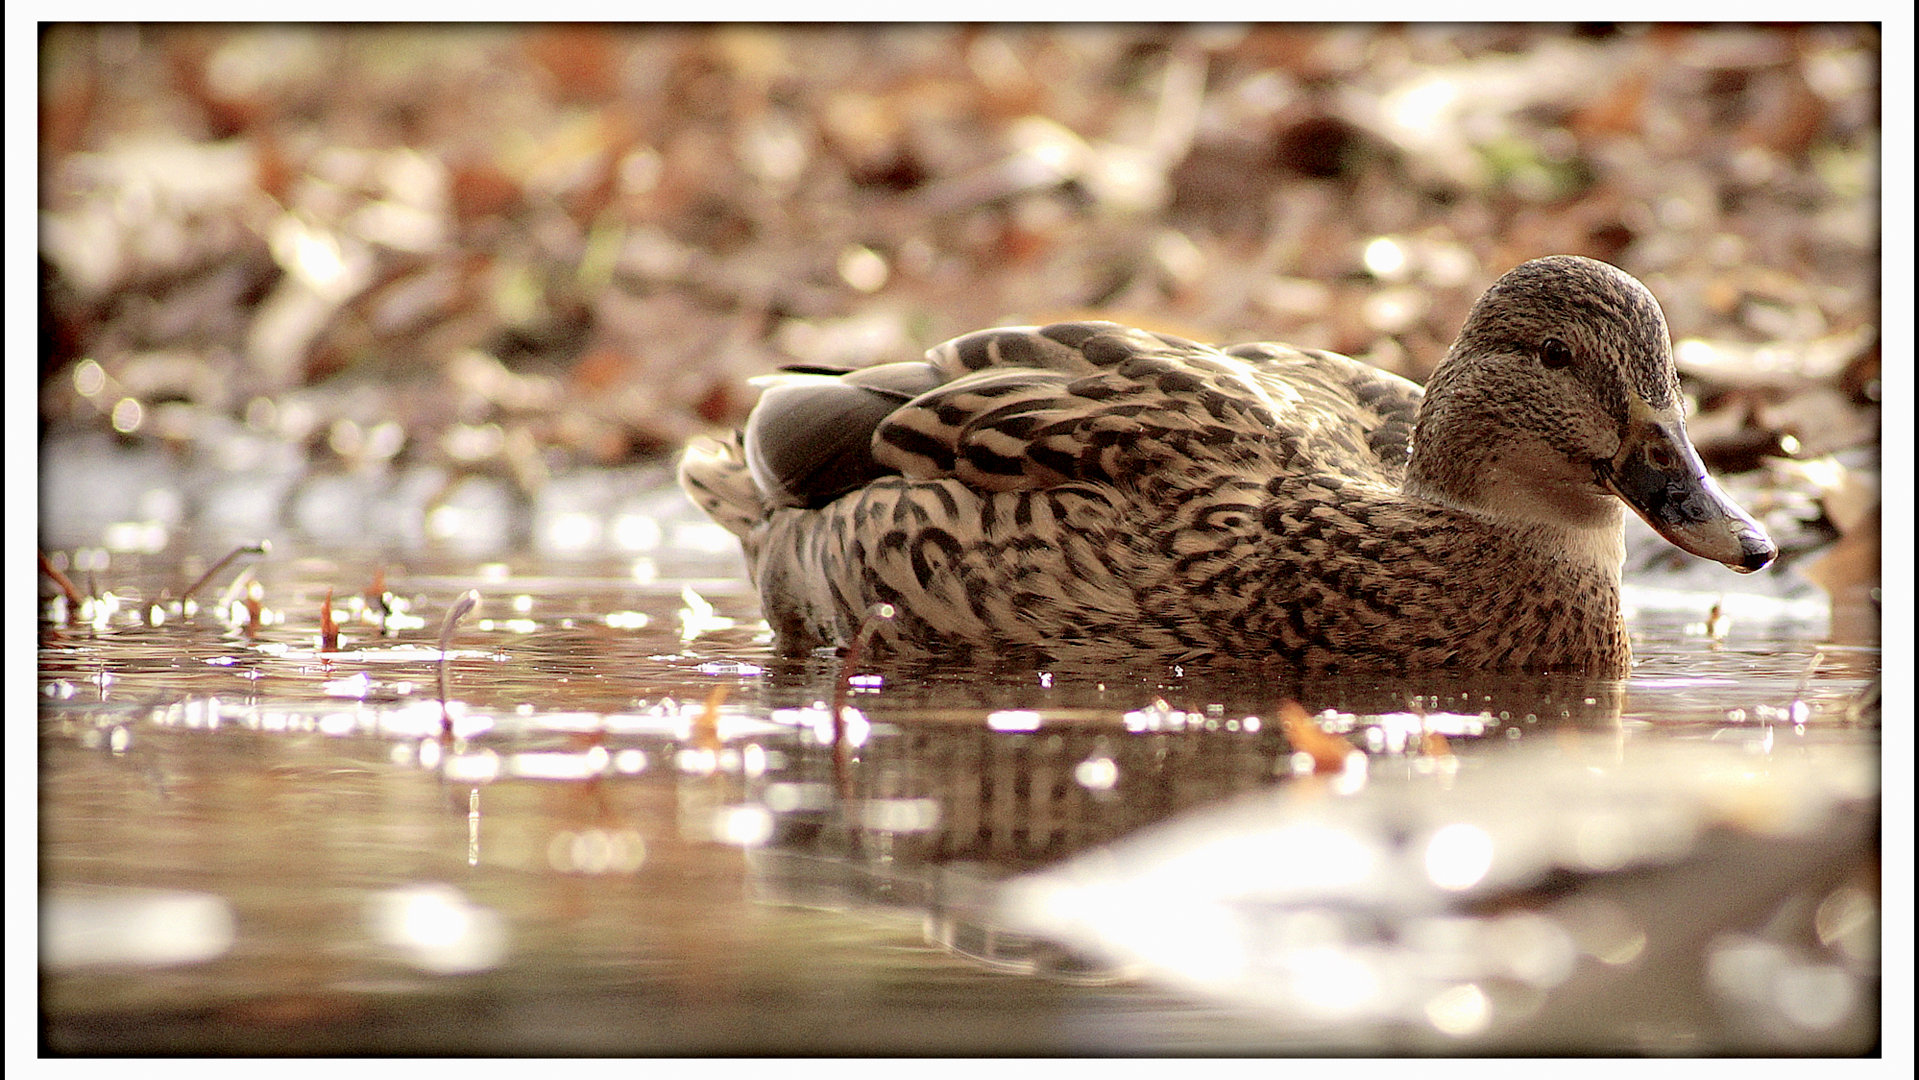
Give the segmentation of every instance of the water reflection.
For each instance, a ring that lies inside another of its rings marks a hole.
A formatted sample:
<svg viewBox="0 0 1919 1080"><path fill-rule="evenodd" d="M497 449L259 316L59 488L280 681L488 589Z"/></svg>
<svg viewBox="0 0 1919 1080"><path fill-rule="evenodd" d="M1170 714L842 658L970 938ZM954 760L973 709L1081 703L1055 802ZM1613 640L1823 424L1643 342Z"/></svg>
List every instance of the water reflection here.
<svg viewBox="0 0 1919 1080"><path fill-rule="evenodd" d="M181 891L98 886L69 886L52 889L41 898L40 963L54 970L106 966L163 967L204 962L225 954L234 943L235 929L231 907L219 896Z"/></svg>
<svg viewBox="0 0 1919 1080"><path fill-rule="evenodd" d="M487 970L498 965L504 953L506 937L505 921L498 912L473 902L455 886L424 882L372 893L366 905L366 922L373 937L422 970L439 974L453 974Z"/></svg>
<svg viewBox="0 0 1919 1080"><path fill-rule="evenodd" d="M1498 1036L1536 1046L1545 1030L1591 1038L1641 1022L1679 1023L1673 1001L1654 1012L1628 1002L1663 978L1699 979L1699 967L1719 964L1717 945L1700 955L1700 939L1751 926L1778 950L1809 930L1809 915L1833 879L1864 871L1873 839L1876 762L1867 759L1759 763L1708 744L1661 744L1602 765L1547 747L1530 747L1487 759L1444 792L1423 784L1376 784L1365 798L1337 799L1297 786L1202 812L1009 885L1001 908L1013 926L1129 963L1208 995L1293 1018L1336 1016L1415 1036L1421 1028L1455 1038ZM1811 963L1844 979L1844 1000L1862 1000L1875 973L1836 952L1794 946ZM1831 1012L1817 1034L1840 1043L1870 1038L1877 1016L1846 1007ZM1686 1026L1710 1025L1716 997L1693 999ZM1542 790L1552 792L1553 812L1538 812Z"/></svg>
<svg viewBox="0 0 1919 1080"><path fill-rule="evenodd" d="M322 1049L947 1049L1858 1050L1877 1034L1876 718L1864 705L1877 651L1829 649L1747 615L1720 639L1686 631L1697 617L1640 617L1642 666L1629 683L1552 680L1289 681L1277 673L913 667L871 656L842 687L837 657L773 658L750 595L693 566L638 580L623 567L393 567L294 559L258 567L264 617L187 615L151 577L114 565L119 614L44 621L40 656L46 1017L56 1049L257 1048L264 1017L360 1014L390 1000L432 1016L411 1029L398 1013L356 1037L304 1022L275 1028L278 1045ZM194 912L178 959L85 936L113 923L89 897ZM507 1018L487 1033L437 1026L456 991ZM433 629L467 588L486 597L442 652ZM333 588L343 632L339 648L316 650L320 601ZM971 1017L966 1028L915 1010L928 999Z"/></svg>

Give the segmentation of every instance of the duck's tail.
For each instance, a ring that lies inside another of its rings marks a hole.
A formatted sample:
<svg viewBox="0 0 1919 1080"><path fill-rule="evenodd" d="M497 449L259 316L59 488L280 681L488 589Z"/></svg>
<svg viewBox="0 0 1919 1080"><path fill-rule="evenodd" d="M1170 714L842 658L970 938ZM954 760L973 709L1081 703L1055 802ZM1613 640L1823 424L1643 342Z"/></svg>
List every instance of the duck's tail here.
<svg viewBox="0 0 1919 1080"><path fill-rule="evenodd" d="M690 441L681 460L678 473L679 482L694 503L726 529L743 538L766 517L766 509L748 469L738 434L729 440L702 437Z"/></svg>

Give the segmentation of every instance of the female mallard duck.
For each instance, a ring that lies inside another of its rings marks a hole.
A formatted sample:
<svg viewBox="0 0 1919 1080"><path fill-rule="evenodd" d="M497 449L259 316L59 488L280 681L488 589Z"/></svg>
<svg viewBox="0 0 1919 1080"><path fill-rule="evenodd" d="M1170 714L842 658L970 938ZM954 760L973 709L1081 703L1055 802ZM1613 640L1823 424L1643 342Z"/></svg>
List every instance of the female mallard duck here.
<svg viewBox="0 0 1919 1080"><path fill-rule="evenodd" d="M877 631L898 650L1022 655L1054 660L1199 662L1271 659L1303 671L1456 668L1579 672L1616 678L1629 670L1630 650L1619 606L1623 501L1677 547L1747 573L1767 565L1777 552L1763 530L1709 478L1686 433L1667 326L1657 301L1636 278L1597 260L1555 255L1507 272L1478 301L1427 388L1337 354L1263 342L1219 348L1099 321L984 330L936 346L922 362L890 363L845 373L772 376L739 437L689 447L680 480L698 504L741 539L768 619L787 650L850 642L875 603L895 609Z"/></svg>

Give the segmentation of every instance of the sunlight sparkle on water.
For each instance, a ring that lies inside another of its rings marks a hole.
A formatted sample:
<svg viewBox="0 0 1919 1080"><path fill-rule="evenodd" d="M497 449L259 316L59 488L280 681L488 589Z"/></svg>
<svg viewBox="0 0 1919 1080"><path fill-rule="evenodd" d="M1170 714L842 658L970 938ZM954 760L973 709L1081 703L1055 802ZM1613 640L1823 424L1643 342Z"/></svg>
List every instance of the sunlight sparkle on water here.
<svg viewBox="0 0 1919 1080"><path fill-rule="evenodd" d="M440 884L418 884L379 892L368 898L366 919L374 938L398 950L406 961L423 970L446 974L486 970L497 965L506 953L506 922L497 912L468 900L456 887Z"/></svg>
<svg viewBox="0 0 1919 1080"><path fill-rule="evenodd" d="M1250 956L1247 928L1236 912L1209 904L1196 904L1176 890L1162 894L1148 889L1118 897L1099 887L1085 890L1064 888L1045 899L1058 917L1083 923L1106 941L1123 944L1124 950L1180 979L1209 987L1233 983L1245 975Z"/></svg>
<svg viewBox="0 0 1919 1080"><path fill-rule="evenodd" d="M680 613L682 643L688 643L705 633L729 629L735 625L735 620L728 617L718 616L713 605L702 597L689 586L682 587L681 595L683 606Z"/></svg>
<svg viewBox="0 0 1919 1080"><path fill-rule="evenodd" d="M774 817L766 807L759 805L739 805L719 808L714 813L712 824L713 838L721 842L746 847L761 846L772 837L774 830Z"/></svg>
<svg viewBox="0 0 1919 1080"><path fill-rule="evenodd" d="M1223 832L1215 838L1195 839L1186 849L1172 854L1152 872L1174 890L1188 895L1220 896L1267 892L1277 895L1313 895L1355 889L1375 876L1381 865L1382 853L1362 836L1347 829L1305 819L1249 832Z"/></svg>
<svg viewBox="0 0 1919 1080"><path fill-rule="evenodd" d="M511 775L527 778L557 780L581 780L603 775L611 761L605 747L595 746L582 753L574 753L551 751L524 751L511 754L508 758L506 770Z"/></svg>
<svg viewBox="0 0 1919 1080"><path fill-rule="evenodd" d="M598 516L584 511L564 511L554 514L545 524L543 546L555 552L577 552L594 550L601 545L603 533L602 522Z"/></svg>
<svg viewBox="0 0 1919 1080"><path fill-rule="evenodd" d="M1425 1005L1425 1014L1434 1027L1445 1034L1460 1037L1476 1034L1487 1026L1490 1020L1490 1004L1484 992L1477 984L1467 983L1449 988L1434 996Z"/></svg>
<svg viewBox="0 0 1919 1080"><path fill-rule="evenodd" d="M109 524L102 529L102 545L111 552L152 554L160 552L166 548L171 538L168 530L162 523L151 521L124 521Z"/></svg>
<svg viewBox="0 0 1919 1080"><path fill-rule="evenodd" d="M767 785L763 794L764 805L775 814L803 811L819 811L828 809L834 802L834 793L831 785L815 782L775 782Z"/></svg>
<svg viewBox="0 0 1919 1080"><path fill-rule="evenodd" d="M933 799L869 799L860 801L855 808L856 819L864 828L891 834L931 832L937 828L940 818L939 804Z"/></svg>
<svg viewBox="0 0 1919 1080"><path fill-rule="evenodd" d="M1041 714L1032 710L998 710L988 714L986 721L990 730L1006 732L1028 732L1038 730L1042 722Z"/></svg>
<svg viewBox="0 0 1919 1080"><path fill-rule="evenodd" d="M329 696L349 698L364 698L371 686L371 679L364 671L347 677L329 681L323 684L323 692Z"/></svg>
<svg viewBox="0 0 1919 1080"><path fill-rule="evenodd" d="M1284 966L1289 970L1295 1005L1304 1011L1330 1017L1350 1015L1370 1009L1380 998L1382 991L1380 975L1365 951L1328 945L1297 950L1286 955Z"/></svg>
<svg viewBox="0 0 1919 1080"><path fill-rule="evenodd" d="M1173 708L1164 700L1156 700L1151 708L1129 711L1124 714L1123 721L1128 731L1133 732L1170 730L1175 731L1184 730L1190 722L1196 725L1204 724L1204 717L1200 714L1192 714Z"/></svg>
<svg viewBox="0 0 1919 1080"><path fill-rule="evenodd" d="M468 783L485 783L496 779L502 770L499 755L487 748L476 751L453 754L445 759L442 774L449 781Z"/></svg>
<svg viewBox="0 0 1919 1080"><path fill-rule="evenodd" d="M719 765L717 753L711 749L701 748L684 748L674 752L674 767L681 773L694 776L708 776L718 771Z"/></svg>
<svg viewBox="0 0 1919 1080"><path fill-rule="evenodd" d="M40 963L54 969L104 965L153 967L206 962L228 952L235 939L235 918L228 902L217 896L196 892L93 886L54 889L45 894L40 903Z"/></svg>
<svg viewBox="0 0 1919 1080"><path fill-rule="evenodd" d="M831 745L835 739L833 714L820 703L812 707L776 709L769 715L775 724L811 730L813 738L822 745ZM871 724L860 710L849 706L843 710L844 731L843 738L848 745L855 747L863 746L871 732Z"/></svg>
<svg viewBox="0 0 1919 1080"><path fill-rule="evenodd" d="M615 516L612 527L612 539L615 546L622 551L633 552L653 551L659 548L663 540L663 532L657 519L649 515L626 513Z"/></svg>
<svg viewBox="0 0 1919 1080"><path fill-rule="evenodd" d="M416 738L436 735L441 731L444 717L441 704L437 700L412 698L395 707L381 708L378 713L378 726L381 734L409 738ZM446 713L455 716L457 730L465 709L464 702L447 702Z"/></svg>
<svg viewBox="0 0 1919 1080"><path fill-rule="evenodd" d="M318 721L318 727L321 733L333 737L341 737L354 734L360 729L359 717L351 713L329 713L321 716Z"/></svg>
<svg viewBox="0 0 1919 1080"><path fill-rule="evenodd" d="M1438 829L1429 840L1426 848L1425 863L1428 875L1435 885L1450 891L1460 891L1470 888L1484 878L1491 867L1494 855L1494 843L1490 835L1477 826L1461 823L1453 823Z"/></svg>
<svg viewBox="0 0 1919 1080"><path fill-rule="evenodd" d="M1118 777L1118 766L1111 757L1100 756L1079 762L1074 769L1075 780L1089 790L1102 791L1109 790L1116 784Z"/></svg>
<svg viewBox="0 0 1919 1080"><path fill-rule="evenodd" d="M578 831L560 830L548 842L547 855L549 865L556 871L588 874L631 873L643 866L647 852L646 845L639 833L631 829L613 830L591 828Z"/></svg>

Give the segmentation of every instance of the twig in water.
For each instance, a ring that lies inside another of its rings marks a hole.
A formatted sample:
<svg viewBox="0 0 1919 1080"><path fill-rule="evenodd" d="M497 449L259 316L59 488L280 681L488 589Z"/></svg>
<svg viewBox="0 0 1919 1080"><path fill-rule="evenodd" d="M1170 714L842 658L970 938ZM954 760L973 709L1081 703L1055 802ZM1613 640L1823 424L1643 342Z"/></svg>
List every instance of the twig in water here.
<svg viewBox="0 0 1919 1080"><path fill-rule="evenodd" d="M329 588L321 605L319 648L322 653L330 653L339 651L339 627L332 614L332 606L333 590Z"/></svg>
<svg viewBox="0 0 1919 1080"><path fill-rule="evenodd" d="M214 606L214 610L230 615L234 606L250 593L259 594L259 583L255 574L256 567L248 566L235 576Z"/></svg>
<svg viewBox="0 0 1919 1080"><path fill-rule="evenodd" d="M244 556L262 556L270 554L271 548L270 542L264 539L255 544L238 546L217 562L184 592L181 599L183 605L190 600L204 587L234 561Z"/></svg>
<svg viewBox="0 0 1919 1080"><path fill-rule="evenodd" d="M243 630L249 639L257 637L262 625L263 591L257 579L249 582L242 601L248 618Z"/></svg>
<svg viewBox="0 0 1919 1080"><path fill-rule="evenodd" d="M1812 658L1806 667L1795 689L1794 700L1796 701L1802 698L1807 685L1810 679L1824 660L1824 650L1816 650Z"/></svg>
<svg viewBox="0 0 1919 1080"><path fill-rule="evenodd" d="M1824 660L1824 650L1816 650L1812 658L1804 670L1796 687L1788 712L1795 725L1803 725L1811 711L1804 701L1805 690L1811 678Z"/></svg>
<svg viewBox="0 0 1919 1080"><path fill-rule="evenodd" d="M850 679L882 622L894 619L897 611L892 604L878 603L871 608L843 658L836 678L832 703L833 761L836 784L842 799L850 798L850 782L847 770L848 758L845 735L845 712L850 689Z"/></svg>
<svg viewBox="0 0 1919 1080"><path fill-rule="evenodd" d="M364 594L367 604L377 615L381 635L385 636L388 631L388 617L391 613L390 599L392 594L386 589L384 567L378 567L370 584Z"/></svg>
<svg viewBox="0 0 1919 1080"><path fill-rule="evenodd" d="M1848 702L1845 709L1845 717L1848 723L1870 722L1874 724L1879 724L1882 708L1882 680L1876 677L1871 683L1852 697Z"/></svg>
<svg viewBox="0 0 1919 1080"><path fill-rule="evenodd" d="M694 719L691 725L692 742L700 749L709 751L717 755L724 745L718 733L718 723L721 707L729 692L729 687L717 684L709 693L701 711Z"/></svg>
<svg viewBox="0 0 1919 1080"><path fill-rule="evenodd" d="M439 699L442 706L442 734L450 734L452 725L448 704L448 676L449 646L455 626L480 603L481 597L477 590L470 589L459 597L444 619L439 637L439 654L438 667Z"/></svg>
<svg viewBox="0 0 1919 1080"><path fill-rule="evenodd" d="M83 599L73 582L49 561L44 552L37 552L41 569L61 590L67 601L70 618L78 615Z"/></svg>

